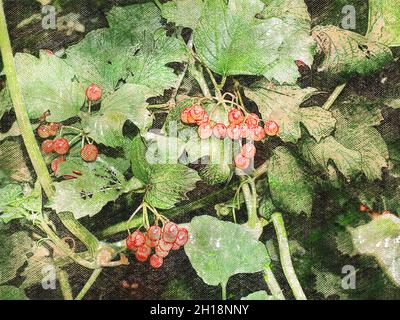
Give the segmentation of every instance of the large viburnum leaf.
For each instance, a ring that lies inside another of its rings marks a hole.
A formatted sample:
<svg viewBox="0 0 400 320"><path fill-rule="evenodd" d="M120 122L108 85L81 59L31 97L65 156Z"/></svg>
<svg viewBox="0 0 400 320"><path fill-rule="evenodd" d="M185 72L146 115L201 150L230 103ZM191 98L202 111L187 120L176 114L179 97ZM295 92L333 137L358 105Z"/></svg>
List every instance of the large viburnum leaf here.
<svg viewBox="0 0 400 320"><path fill-rule="evenodd" d="M76 175L74 179L66 180L54 183L55 189L55 194L47 206L53 209L57 212L72 212L77 219L87 216L93 216L99 212L108 202L116 200L124 190L126 181L122 173L108 162L99 157L95 162L82 164L78 161L80 175ZM71 166L73 162L71 158L68 162L61 164L59 170L62 171L64 166Z"/></svg>
<svg viewBox="0 0 400 320"><path fill-rule="evenodd" d="M382 167L387 167L387 159L389 158L388 149L385 142L380 134L373 126L379 125L383 118L379 110L372 106L364 105L358 105L351 101L340 104L332 110L333 114L337 120L336 129L334 135L323 139L319 144L311 139L306 139L299 145L303 153L309 162L315 165L319 165L327 169L329 160L332 160L347 179L354 177L356 173L363 172L369 180L381 179Z"/></svg>
<svg viewBox="0 0 400 320"><path fill-rule="evenodd" d="M319 50L323 53L324 59L318 70L325 71L331 74L343 76L349 76L359 74L364 76L375 72L381 70L384 66L393 61L393 56L390 48L383 44L372 41L357 33L332 26L318 26L313 29L312 34L318 45Z"/></svg>
<svg viewBox="0 0 400 320"><path fill-rule="evenodd" d="M47 121L53 121L60 122L77 115L85 100L85 89L75 78L75 71L61 59L56 56L41 52L39 59L27 53L17 53L15 59L18 81L21 87L24 100L30 118L33 119L39 118L43 113L49 110L51 115L47 117Z"/></svg>
<svg viewBox="0 0 400 320"><path fill-rule="evenodd" d="M313 202L314 186L310 176L305 172L299 162L289 150L284 147L279 147L274 150L274 153L268 162L268 182L272 200L275 206L281 210L296 214L303 212L310 216L311 214Z"/></svg>
<svg viewBox="0 0 400 320"><path fill-rule="evenodd" d="M100 110L90 115L84 114L81 115L83 122L82 124L84 129L97 143L101 143L107 146L114 147L120 146L124 143L125 139L123 135L123 126L128 119L135 124L142 132L150 127L154 118L146 108L149 104L145 101L151 96L150 90L146 87L141 85L125 84L116 91L108 96L102 101Z"/></svg>
<svg viewBox="0 0 400 320"><path fill-rule="evenodd" d="M301 88L297 86L277 86L271 83L264 81L253 84L250 88L245 89L245 95L256 103L264 121L272 120L279 124L280 129L278 135L283 141L292 142L296 142L301 136L301 123L305 126L310 134L318 141L327 136L332 132L335 127L336 120L329 111L325 110L320 107L314 107L300 108L301 104L317 91L315 88Z"/></svg>
<svg viewBox="0 0 400 320"><path fill-rule="evenodd" d="M369 0L369 29L368 27L367 37L372 40L385 44L389 46L400 46L400 30L399 26L400 20L400 8L397 0Z"/></svg>
<svg viewBox="0 0 400 320"><path fill-rule="evenodd" d="M310 35L310 18L303 0L290 1L274 0L265 4L259 0L231 0L227 3L223 0L207 0L194 30L193 42L197 53L210 69L223 76L238 75L264 75L269 79L274 79L280 82L295 83L299 74L294 60L300 60L309 65L312 65L314 43Z"/></svg>
<svg viewBox="0 0 400 320"><path fill-rule="evenodd" d="M350 228L350 232L352 236L354 246L359 254L374 256L384 271L393 282L398 286L400 286L400 248L399 244L400 238L400 219L392 214L385 214L373 220L367 224L354 228Z"/></svg>
<svg viewBox="0 0 400 320"><path fill-rule="evenodd" d="M264 267L268 266L270 261L265 245L255 239L249 230L240 225L220 220L214 217L205 215L193 218L189 226L189 240L185 247L185 251L193 267L205 283L214 286L221 284L225 286L230 277L239 273L253 273L262 271Z"/></svg>

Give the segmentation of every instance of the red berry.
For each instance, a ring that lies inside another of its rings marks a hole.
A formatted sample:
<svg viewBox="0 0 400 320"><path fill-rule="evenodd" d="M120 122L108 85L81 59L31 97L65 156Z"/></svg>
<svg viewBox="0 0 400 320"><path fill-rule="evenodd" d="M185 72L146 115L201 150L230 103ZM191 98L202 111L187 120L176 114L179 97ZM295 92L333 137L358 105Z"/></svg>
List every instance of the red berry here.
<svg viewBox="0 0 400 320"><path fill-rule="evenodd" d="M146 239L142 232L141 232L138 230L137 230L132 233L132 234L128 236L127 241L128 242L128 238L132 245L133 247L137 248L144 245L146 241ZM127 245L128 247L128 243L127 242ZM128 249L130 249L129 246Z"/></svg>
<svg viewBox="0 0 400 320"><path fill-rule="evenodd" d="M175 223L171 222L167 222L164 226L162 237L165 242L174 243L179 231L179 230L178 226Z"/></svg>
<svg viewBox="0 0 400 320"><path fill-rule="evenodd" d="M190 109L188 108L186 108L182 110L181 113L180 117L182 122L186 124L190 123L189 122L188 117L190 113Z"/></svg>
<svg viewBox="0 0 400 320"><path fill-rule="evenodd" d="M254 127L256 128L251 129L250 138L255 141L260 141L265 138L265 133L264 129L260 126Z"/></svg>
<svg viewBox="0 0 400 320"><path fill-rule="evenodd" d="M158 246L161 250L169 252L172 249L173 243L169 242L164 241L166 240L160 239L158 245Z"/></svg>
<svg viewBox="0 0 400 320"><path fill-rule="evenodd" d="M209 124L201 124L200 126L199 124L198 131L199 137L202 139L206 139L210 138L213 133L213 129L211 125Z"/></svg>
<svg viewBox="0 0 400 320"><path fill-rule="evenodd" d="M190 115L195 121L199 121L202 120L206 112L205 112L204 108L199 105L193 105L190 109Z"/></svg>
<svg viewBox="0 0 400 320"><path fill-rule="evenodd" d="M157 246L159 241L158 240L154 240L154 241L149 238L148 234L147 233L145 237L146 239L146 246L151 247L149 248L153 248Z"/></svg>
<svg viewBox="0 0 400 320"><path fill-rule="evenodd" d="M51 162L51 167L53 171L53 172L57 172L59 167L59 164L64 162L66 161L64 157L60 156L61 157L58 157Z"/></svg>
<svg viewBox="0 0 400 320"><path fill-rule="evenodd" d="M250 130L247 124L243 123L241 126L241 138L246 139L250 137Z"/></svg>
<svg viewBox="0 0 400 320"><path fill-rule="evenodd" d="M370 212L371 210L368 206L364 204L360 204L359 210L361 211L359 212Z"/></svg>
<svg viewBox="0 0 400 320"><path fill-rule="evenodd" d="M128 250L133 250L135 248L134 241L131 236L132 235L128 235L125 242L126 242L126 246Z"/></svg>
<svg viewBox="0 0 400 320"><path fill-rule="evenodd" d="M196 124L200 126L202 124L208 124L210 120L210 118L208 114L206 112L201 120L197 120L196 123Z"/></svg>
<svg viewBox="0 0 400 320"><path fill-rule="evenodd" d="M240 124L243 122L244 118L244 116L241 110L237 109L233 109L229 111L228 115L228 119L231 124Z"/></svg>
<svg viewBox="0 0 400 320"><path fill-rule="evenodd" d="M167 255L168 257L169 251L165 251L160 248L160 246L157 246L155 249L155 254L160 257L163 258L165 258ZM172 249L172 246L171 247Z"/></svg>
<svg viewBox="0 0 400 320"><path fill-rule="evenodd" d="M57 133L60 127L60 123L53 122L48 125L49 129L49 132L50 136L55 136Z"/></svg>
<svg viewBox="0 0 400 320"><path fill-rule="evenodd" d="M228 126L227 130L227 134L232 140L236 140L240 139L241 135L241 126L237 124L232 123Z"/></svg>
<svg viewBox="0 0 400 320"><path fill-rule="evenodd" d="M59 154L62 155L68 153L69 149L69 141L64 138L59 138L54 140L54 151Z"/></svg>
<svg viewBox="0 0 400 320"><path fill-rule="evenodd" d="M151 249L146 246L145 245L143 246L138 247L135 253L135 256L136 258L139 262L143 262L147 260L151 252ZM150 249L150 251L148 250Z"/></svg>
<svg viewBox="0 0 400 320"><path fill-rule="evenodd" d="M254 157L256 153L256 148L253 143L248 143L244 145L243 145L241 149L241 155L246 158L250 159L254 158Z"/></svg>
<svg viewBox="0 0 400 320"><path fill-rule="evenodd" d="M163 258L158 256L159 255L153 254L150 258L150 264L153 268L157 269L161 267L163 263Z"/></svg>
<svg viewBox="0 0 400 320"><path fill-rule="evenodd" d="M54 150L54 144L53 140L46 140L42 142L41 147L42 151L45 153L52 153Z"/></svg>
<svg viewBox="0 0 400 320"><path fill-rule="evenodd" d="M42 138L46 138L50 137L50 131L49 126L45 125L41 125L37 130L38 135Z"/></svg>
<svg viewBox="0 0 400 320"><path fill-rule="evenodd" d="M175 242L172 247L172 250L176 251L180 249L181 246L177 243Z"/></svg>
<svg viewBox="0 0 400 320"><path fill-rule="evenodd" d="M249 159L244 157L243 155L239 153L239 154L236 155L234 160L235 162L236 167L240 169L244 169L248 168L250 164L250 160Z"/></svg>
<svg viewBox="0 0 400 320"><path fill-rule="evenodd" d="M264 130L267 135L270 136L274 136L278 134L279 130L279 125L274 121L267 121L264 126Z"/></svg>
<svg viewBox="0 0 400 320"><path fill-rule="evenodd" d="M161 236L162 230L159 226L152 226L148 229L147 234L148 238L152 241L154 242L159 240Z"/></svg>
<svg viewBox="0 0 400 320"><path fill-rule="evenodd" d="M260 121L259 117L255 114L253 113L249 113L251 114L248 114L246 119L245 122L248 126L251 129L256 128L258 125Z"/></svg>
<svg viewBox="0 0 400 320"><path fill-rule="evenodd" d="M226 138L225 137L227 133L227 129L225 125L221 123L217 123L213 128L213 132L214 136L220 139Z"/></svg>
<svg viewBox="0 0 400 320"><path fill-rule="evenodd" d="M91 84L86 90L86 95L89 101L97 101L101 99L102 95L102 90L99 86L95 84Z"/></svg>
<svg viewBox="0 0 400 320"><path fill-rule="evenodd" d="M84 146L81 151L81 156L84 161L88 162L92 162L96 160L98 155L98 149L95 145L91 144L88 144Z"/></svg>
<svg viewBox="0 0 400 320"><path fill-rule="evenodd" d="M179 228L179 231L177 237L175 241L175 244L182 246L186 244L188 240L188 230L185 228Z"/></svg>

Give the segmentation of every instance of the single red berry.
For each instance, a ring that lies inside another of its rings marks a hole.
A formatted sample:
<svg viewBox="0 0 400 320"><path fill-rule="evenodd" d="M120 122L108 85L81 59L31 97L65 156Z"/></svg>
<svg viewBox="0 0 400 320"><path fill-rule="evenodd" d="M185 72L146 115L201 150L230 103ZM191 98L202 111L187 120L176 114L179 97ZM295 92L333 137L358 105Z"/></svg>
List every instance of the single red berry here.
<svg viewBox="0 0 400 320"><path fill-rule="evenodd" d="M54 122L53 122L48 125L49 129L49 132L50 136L55 136L57 133L60 127L60 123Z"/></svg>
<svg viewBox="0 0 400 320"><path fill-rule="evenodd" d="M203 119L203 118L206 113L204 109L204 108L199 105L193 105L190 109L190 115L195 121L199 121Z"/></svg>
<svg viewBox="0 0 400 320"><path fill-rule="evenodd" d="M178 226L174 223L172 222L168 222L164 225L162 237L165 242L173 243L175 240L178 234L179 230Z"/></svg>
<svg viewBox="0 0 400 320"><path fill-rule="evenodd" d="M152 226L148 229L147 234L148 236L151 241L158 241L160 238L162 233L162 229L158 226Z"/></svg>
<svg viewBox="0 0 400 320"><path fill-rule="evenodd" d="M244 118L243 112L241 110L237 109L231 109L228 114L228 119L231 124L240 124L243 122Z"/></svg>
<svg viewBox="0 0 400 320"><path fill-rule="evenodd" d="M175 241L172 247L172 250L176 251L180 249L181 246L177 243Z"/></svg>
<svg viewBox="0 0 400 320"><path fill-rule="evenodd" d="M227 130L227 134L232 140L236 140L240 139L241 135L241 126L238 124L231 123L228 127Z"/></svg>
<svg viewBox="0 0 400 320"><path fill-rule="evenodd" d="M213 132L214 136L220 139L224 139L227 133L227 129L225 125L221 123L217 123L213 128Z"/></svg>
<svg viewBox="0 0 400 320"><path fill-rule="evenodd" d="M129 236L130 240L132 243L135 248L136 246L136 248L144 245L146 241L146 239L143 233L138 230L136 230Z"/></svg>
<svg viewBox="0 0 400 320"><path fill-rule="evenodd" d="M91 162L96 161L98 154L98 149L95 145L91 144L88 144L84 146L81 151L81 157L84 161L89 162Z"/></svg>
<svg viewBox="0 0 400 320"><path fill-rule="evenodd" d="M210 138L213 133L213 129L211 125L209 124L201 124L200 126L199 124L198 131L199 137L202 139L206 139Z"/></svg>
<svg viewBox="0 0 400 320"><path fill-rule="evenodd" d="M64 162L66 161L64 157L62 156L55 158L51 163L51 167L53 172L57 172L59 167L59 164Z"/></svg>
<svg viewBox="0 0 400 320"><path fill-rule="evenodd" d="M371 210L368 206L364 204L360 204L359 209L360 212L370 212Z"/></svg>
<svg viewBox="0 0 400 320"><path fill-rule="evenodd" d="M243 145L241 149L241 155L246 158L249 159L255 158L254 157L256 153L256 147L251 143L246 143L248 144Z"/></svg>
<svg viewBox="0 0 400 320"><path fill-rule="evenodd" d="M131 236L132 235L128 235L125 242L126 242L126 246L128 250L133 250L135 248L134 241Z"/></svg>
<svg viewBox="0 0 400 320"><path fill-rule="evenodd" d="M64 138L59 138L54 140L54 151L59 154L62 155L68 153L69 149L69 141Z"/></svg>
<svg viewBox="0 0 400 320"><path fill-rule="evenodd" d="M241 138L246 139L250 137L250 130L248 125L244 123L241 126Z"/></svg>
<svg viewBox="0 0 400 320"><path fill-rule="evenodd" d="M158 240L154 240L154 241L150 239L147 233L146 232L146 237L145 235L146 241L146 246L150 247L151 248L155 248L157 246L159 241Z"/></svg>
<svg viewBox="0 0 400 320"><path fill-rule="evenodd" d="M47 138L50 137L50 130L48 125L42 125L38 127L37 132L39 136L39 137L43 138Z"/></svg>
<svg viewBox="0 0 400 320"><path fill-rule="evenodd" d="M166 251L162 250L160 246L157 246L155 249L155 254L160 257L163 258L165 258L167 255L168 257L169 251ZM172 246L171 247L172 249Z"/></svg>
<svg viewBox="0 0 400 320"><path fill-rule="evenodd" d="M255 141L261 141L265 136L265 132L263 128L264 127L258 126L254 128L252 128L250 134L250 138Z"/></svg>
<svg viewBox="0 0 400 320"><path fill-rule="evenodd" d="M150 264L153 268L157 269L161 267L163 263L163 258L158 256L159 255L153 254L150 258Z"/></svg>
<svg viewBox="0 0 400 320"><path fill-rule="evenodd" d="M149 253L149 248L146 246L141 246L139 247L138 247L135 253L135 255L136 259L140 262L143 262L147 260L150 254L151 250L151 248Z"/></svg>
<svg viewBox="0 0 400 320"><path fill-rule="evenodd" d="M54 150L54 144L53 140L46 140L42 142L41 147L42 151L45 153L52 153Z"/></svg>
<svg viewBox="0 0 400 320"><path fill-rule="evenodd" d="M206 112L201 120L197 120L196 123L196 124L200 126L202 124L208 124L210 122L210 118L208 114Z"/></svg>
<svg viewBox="0 0 400 320"><path fill-rule="evenodd" d="M189 120L188 118L190 114L190 108L186 108L182 110L181 113L180 117L182 122L186 124L189 124Z"/></svg>
<svg viewBox="0 0 400 320"><path fill-rule="evenodd" d="M274 121L267 121L264 126L264 130L267 135L270 136L276 136L278 134L279 130L279 125Z"/></svg>
<svg viewBox="0 0 400 320"><path fill-rule="evenodd" d="M173 243L169 242L167 242L163 239L160 239L158 245L158 246L161 250L169 252L172 249Z"/></svg>
<svg viewBox="0 0 400 320"><path fill-rule="evenodd" d="M236 167L240 169L245 169L249 167L250 163L250 159L246 158L241 154L240 153L236 155L234 160L235 162Z"/></svg>
<svg viewBox="0 0 400 320"><path fill-rule="evenodd" d="M175 241L176 244L180 246L183 246L187 243L188 239L188 230L185 228L179 228L179 231L177 237Z"/></svg>
<svg viewBox="0 0 400 320"><path fill-rule="evenodd" d="M99 86L95 84L91 84L86 90L86 95L89 101L97 101L101 99L102 95L102 90Z"/></svg>
<svg viewBox="0 0 400 320"><path fill-rule="evenodd" d="M245 122L251 130L257 127L260 121L259 117L255 114L253 113L249 113L251 114L248 114L246 119Z"/></svg>

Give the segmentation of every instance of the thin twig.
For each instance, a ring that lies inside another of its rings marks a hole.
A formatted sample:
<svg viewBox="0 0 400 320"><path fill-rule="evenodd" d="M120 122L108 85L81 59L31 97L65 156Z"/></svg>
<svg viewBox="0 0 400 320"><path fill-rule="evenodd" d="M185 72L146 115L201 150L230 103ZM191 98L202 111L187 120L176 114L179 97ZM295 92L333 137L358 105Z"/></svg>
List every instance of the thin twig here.
<svg viewBox="0 0 400 320"><path fill-rule="evenodd" d="M322 107L323 109L328 110L330 109L338 97L342 92L344 89L346 85L346 83L343 84L338 86L337 86L333 92L325 103Z"/></svg>
<svg viewBox="0 0 400 320"><path fill-rule="evenodd" d="M102 271L102 270L100 267L99 269L95 269L89 279L81 290L76 297L75 300L82 300L83 298L90 289L95 282Z"/></svg>

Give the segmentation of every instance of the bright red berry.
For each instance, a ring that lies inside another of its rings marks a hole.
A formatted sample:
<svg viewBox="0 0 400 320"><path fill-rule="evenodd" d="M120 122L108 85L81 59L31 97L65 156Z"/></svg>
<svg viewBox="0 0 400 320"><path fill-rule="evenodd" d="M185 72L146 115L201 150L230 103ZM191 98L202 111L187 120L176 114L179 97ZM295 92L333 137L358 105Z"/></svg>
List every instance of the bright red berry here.
<svg viewBox="0 0 400 320"><path fill-rule="evenodd" d="M220 139L224 139L225 138L227 133L227 129L225 125L221 123L217 123L213 128L213 132L214 136Z"/></svg>
<svg viewBox="0 0 400 320"><path fill-rule="evenodd" d="M163 258L158 256L159 255L153 254L150 258L150 264L153 268L157 269L161 267L163 263Z"/></svg>
<svg viewBox="0 0 400 320"><path fill-rule="evenodd" d="M148 229L147 234L148 236L151 241L157 241L161 238L162 230L159 226L152 226Z"/></svg>
<svg viewBox="0 0 400 320"><path fill-rule="evenodd" d="M46 140L42 142L41 147L42 151L45 153L52 153L54 150L54 145L53 140Z"/></svg>
<svg viewBox="0 0 400 320"><path fill-rule="evenodd" d="M228 119L231 124L240 124L243 122L244 118L243 112L241 110L237 109L231 109L228 114Z"/></svg>
<svg viewBox="0 0 400 320"><path fill-rule="evenodd" d="M190 109L190 115L195 121L199 121L203 119L203 118L206 113L204 109L204 108L199 105L193 105Z"/></svg>
<svg viewBox="0 0 400 320"><path fill-rule="evenodd" d="M47 138L50 137L50 130L48 125L42 125L38 127L37 132L39 136L39 137L43 138Z"/></svg>
<svg viewBox="0 0 400 320"><path fill-rule="evenodd" d="M240 169L244 169L248 168L250 164L250 160L249 159L244 157L243 155L239 153L239 154L236 155L234 160L235 162L236 167Z"/></svg>
<svg viewBox="0 0 400 320"><path fill-rule="evenodd" d="M213 133L213 129L211 125L208 122L207 124L203 124L199 125L198 130L199 137L202 139L206 139L210 138Z"/></svg>
<svg viewBox="0 0 400 320"><path fill-rule="evenodd" d="M145 245L143 246L138 247L135 253L135 256L136 258L139 262L143 262L147 260L151 252L151 249L146 246ZM150 249L150 251L148 250Z"/></svg>
<svg viewBox="0 0 400 320"><path fill-rule="evenodd" d="M155 254L160 257L163 258L167 257L169 253L169 251L165 251L160 248L160 246L157 246L155 249ZM172 246L171 247L172 249Z"/></svg>
<svg viewBox="0 0 400 320"><path fill-rule="evenodd" d="M265 132L263 128L264 127L258 126L254 128L252 128L250 134L250 138L255 141L261 141L265 136Z"/></svg>
<svg viewBox="0 0 400 320"><path fill-rule="evenodd" d="M86 90L86 95L89 101L97 101L101 99L102 95L102 90L99 86L95 84L91 84Z"/></svg>
<svg viewBox="0 0 400 320"><path fill-rule="evenodd" d="M54 140L54 151L59 154L62 155L68 153L69 149L69 141L64 138L59 138Z"/></svg>
<svg viewBox="0 0 400 320"><path fill-rule="evenodd" d="M255 114L253 113L249 113L251 114L248 114L246 119L245 122L248 126L251 129L256 128L258 125L260 121L259 117Z"/></svg>
<svg viewBox="0 0 400 320"><path fill-rule="evenodd" d="M179 230L178 226L174 223L172 222L168 222L164 225L162 237L165 242L173 243L175 240L178 234Z"/></svg>
<svg viewBox="0 0 400 320"><path fill-rule="evenodd" d="M255 158L254 157L256 153L256 147L251 143L246 143L248 144L243 145L241 149L241 155L246 158L249 159Z"/></svg>
<svg viewBox="0 0 400 320"><path fill-rule="evenodd" d="M364 204L360 204L359 208L360 212L370 212L371 210L368 206Z"/></svg>
<svg viewBox="0 0 400 320"><path fill-rule="evenodd" d="M185 228L179 228L178 234L176 239L175 242L176 244L180 246L184 246L187 243L188 239L188 230Z"/></svg>
<svg viewBox="0 0 400 320"><path fill-rule="evenodd" d="M63 156L59 156L61 157L58 157L51 162L51 167L53 172L57 172L59 167L59 164L64 162L66 161L64 157Z"/></svg>
<svg viewBox="0 0 400 320"><path fill-rule="evenodd" d="M60 127L60 123L54 122L53 122L48 125L49 131L50 136L55 136L57 133Z"/></svg>
<svg viewBox="0 0 400 320"><path fill-rule="evenodd" d="M227 134L232 140L236 140L240 139L241 135L241 126L238 124L231 123L228 127L227 130Z"/></svg>
<svg viewBox="0 0 400 320"><path fill-rule="evenodd" d="M126 239L128 249L132 250L133 249L132 247L136 248L140 247L144 245L146 241L146 239L143 233L138 230L135 231L127 237L127 241ZM128 244L128 241L131 245L131 248Z"/></svg>
<svg viewBox="0 0 400 320"><path fill-rule="evenodd" d="M274 136L278 134L279 130L279 125L274 121L267 121L264 126L264 130L267 135L270 136Z"/></svg>
<svg viewBox="0 0 400 320"><path fill-rule="evenodd" d="M96 161L98 154L98 149L95 145L91 144L88 144L84 146L81 151L81 157L84 161L89 162L91 162Z"/></svg>

